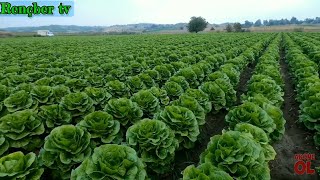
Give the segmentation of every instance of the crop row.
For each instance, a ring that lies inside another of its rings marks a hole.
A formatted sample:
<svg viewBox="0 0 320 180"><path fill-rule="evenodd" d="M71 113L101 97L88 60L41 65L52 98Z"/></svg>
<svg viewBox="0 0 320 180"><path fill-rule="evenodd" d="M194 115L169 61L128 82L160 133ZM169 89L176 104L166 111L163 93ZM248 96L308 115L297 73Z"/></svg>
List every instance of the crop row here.
<svg viewBox="0 0 320 180"><path fill-rule="evenodd" d="M285 121L280 108L283 102L282 96L284 95L282 90L283 82L280 72L279 61L279 53L280 35L269 45L265 53L260 57L254 73L248 83L248 92L242 96L242 105L232 108L227 115L225 119L229 126L228 130L223 130L222 135L216 135L212 137L205 151L201 154L199 167L190 166L183 171L184 179L197 179L201 178L214 179L270 179L270 171L268 167L268 161L273 160L277 154L270 143L281 139L285 130Z"/></svg>
<svg viewBox="0 0 320 180"><path fill-rule="evenodd" d="M319 67L320 63L320 43L319 41L314 39L315 38L311 38L306 35L292 36L291 34L290 38L301 47L301 49L305 55L306 54L309 58L309 59L315 62Z"/></svg>
<svg viewBox="0 0 320 180"><path fill-rule="evenodd" d="M291 73L294 78L294 82L296 86L297 94L297 99L300 104L299 118L299 122L303 123L309 130L315 133L314 138L315 144L320 147L320 125L319 120L320 116L319 105L320 90L319 71L318 66L315 62L311 60L304 54L299 46L286 34L285 35L286 55L288 63L289 64Z"/></svg>

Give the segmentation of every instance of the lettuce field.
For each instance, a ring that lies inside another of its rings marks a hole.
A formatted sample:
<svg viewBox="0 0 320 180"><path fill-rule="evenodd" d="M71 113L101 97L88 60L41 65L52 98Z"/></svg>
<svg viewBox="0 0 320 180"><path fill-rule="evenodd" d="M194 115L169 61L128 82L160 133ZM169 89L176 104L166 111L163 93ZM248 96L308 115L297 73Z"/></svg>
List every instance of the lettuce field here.
<svg viewBox="0 0 320 180"><path fill-rule="evenodd" d="M299 179L317 179L320 165L319 149L320 143L320 81L319 77L320 49L320 33L209 33L204 34L104 36L77 36L44 38L28 37L0 39L0 179L12 180L65 179L77 180L96 179L133 180L156 179L238 180ZM311 174L297 174L294 170L295 154L311 154L315 156L309 169L316 171Z"/></svg>

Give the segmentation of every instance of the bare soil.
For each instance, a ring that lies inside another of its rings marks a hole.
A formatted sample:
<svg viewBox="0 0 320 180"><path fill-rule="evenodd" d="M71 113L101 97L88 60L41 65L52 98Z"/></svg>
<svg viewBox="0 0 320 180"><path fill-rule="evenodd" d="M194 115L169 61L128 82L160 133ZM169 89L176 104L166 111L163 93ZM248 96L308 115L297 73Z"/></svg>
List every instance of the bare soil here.
<svg viewBox="0 0 320 180"><path fill-rule="evenodd" d="M237 92L237 104L240 105L241 103L241 95L247 92L247 84L251 77L252 77L253 73L254 70L257 63L257 61L253 61L255 62L249 63L247 67L243 73L241 73L240 77L240 81L238 85Z"/></svg>

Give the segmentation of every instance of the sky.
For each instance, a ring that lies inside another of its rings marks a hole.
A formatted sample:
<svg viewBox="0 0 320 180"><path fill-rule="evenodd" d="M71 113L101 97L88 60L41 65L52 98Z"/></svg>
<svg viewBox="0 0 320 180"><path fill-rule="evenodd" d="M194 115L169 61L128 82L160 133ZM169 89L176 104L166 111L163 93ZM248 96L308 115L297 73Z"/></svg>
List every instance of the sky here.
<svg viewBox="0 0 320 180"><path fill-rule="evenodd" d="M210 23L218 24L228 22L239 22L243 23L245 20L254 21L258 19L273 19L290 18L294 16L300 19L320 17L320 0L74 0L74 16L70 17L36 17L28 18L27 16L17 17L10 17L0 16L0 28L9 27L34 26L51 25L70 25L93 26L108 26L122 24L147 23L170 24L184 22L188 22L192 16L202 16ZM30 3L38 0L33 0ZM10 2L10 0L5 1Z"/></svg>

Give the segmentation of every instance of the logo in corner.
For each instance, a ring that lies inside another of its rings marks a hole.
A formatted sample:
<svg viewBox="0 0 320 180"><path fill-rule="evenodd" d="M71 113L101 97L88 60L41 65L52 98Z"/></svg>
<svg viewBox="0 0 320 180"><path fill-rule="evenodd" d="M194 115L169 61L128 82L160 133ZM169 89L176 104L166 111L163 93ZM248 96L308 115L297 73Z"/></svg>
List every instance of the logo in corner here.
<svg viewBox="0 0 320 180"><path fill-rule="evenodd" d="M313 160L314 162L315 158L315 154L311 154L306 153L302 154L295 154L294 158L295 158L296 161L294 165L294 170L295 174L302 175L306 174L313 175L315 174L315 169L312 169L311 166Z"/></svg>

